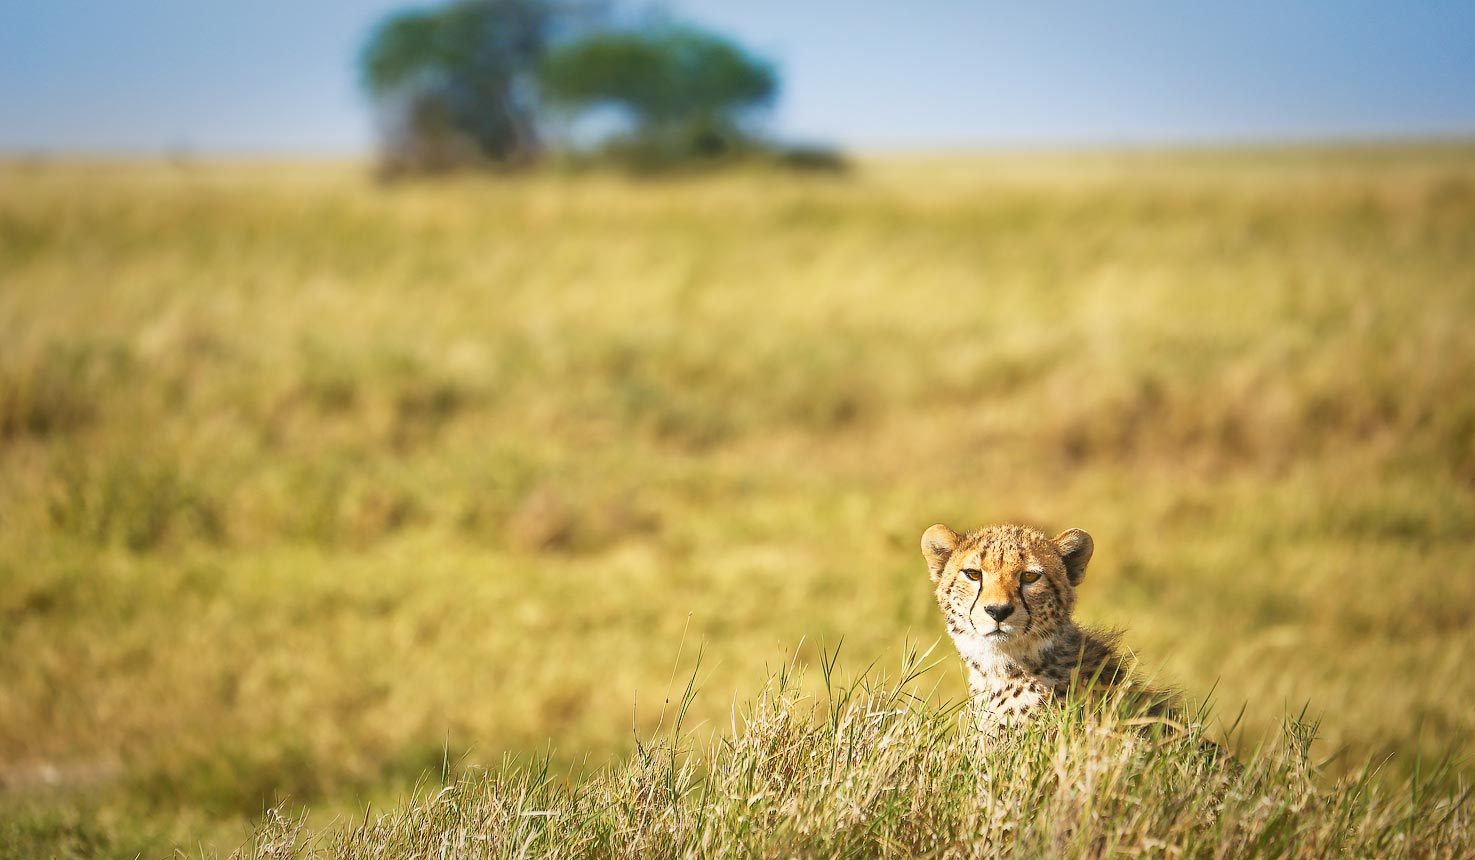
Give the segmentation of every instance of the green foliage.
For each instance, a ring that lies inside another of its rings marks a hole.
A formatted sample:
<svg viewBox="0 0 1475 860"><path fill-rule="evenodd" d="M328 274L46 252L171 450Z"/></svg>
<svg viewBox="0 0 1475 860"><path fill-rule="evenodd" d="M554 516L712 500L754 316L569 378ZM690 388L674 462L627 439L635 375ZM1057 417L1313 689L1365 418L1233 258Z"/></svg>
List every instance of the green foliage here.
<svg viewBox="0 0 1475 860"><path fill-rule="evenodd" d="M534 106L524 93L531 71L544 50L554 13L544 0L460 0L444 6L396 13L377 26L360 57L364 83L386 111L387 159L403 161L406 169L452 165L461 158L456 151L457 141L464 135L483 157L500 163L533 156L537 149Z"/></svg>
<svg viewBox="0 0 1475 860"><path fill-rule="evenodd" d="M425 76L466 79L467 85L498 93L535 62L543 50L551 10L540 0L463 0L440 7L395 13L379 24L364 50L362 61L365 83L374 93L382 95Z"/></svg>
<svg viewBox="0 0 1475 860"><path fill-rule="evenodd" d="M547 96L559 103L584 108L610 104L630 112L643 125L657 127L669 124L728 121L738 112L767 104L777 93L777 78L771 65L747 54L738 45L716 34L690 28L665 28L653 31L599 33L552 51L539 65L539 79Z"/></svg>
<svg viewBox="0 0 1475 860"><path fill-rule="evenodd" d="M554 103L577 112L602 107L616 107L634 122L633 132L607 146L606 153L634 167L653 168L695 160L709 160L758 146L743 129L744 114L771 102L778 90L777 76L771 65L746 53L741 47L719 35L687 27L670 27L657 30L597 33L554 50L540 62L538 76L543 95Z"/></svg>

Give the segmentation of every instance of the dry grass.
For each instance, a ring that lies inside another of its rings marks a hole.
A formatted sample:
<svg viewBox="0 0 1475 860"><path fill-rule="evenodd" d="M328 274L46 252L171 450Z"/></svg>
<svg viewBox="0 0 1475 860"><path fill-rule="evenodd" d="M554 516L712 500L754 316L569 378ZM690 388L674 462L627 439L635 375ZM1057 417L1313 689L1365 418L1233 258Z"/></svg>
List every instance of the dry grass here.
<svg viewBox="0 0 1475 860"><path fill-rule="evenodd" d="M648 733L682 633L706 646L711 671L689 716L705 733L773 666L843 637L852 660L890 659L908 638L940 634L916 540L927 524L1019 520L1092 531L1099 551L1080 598L1087 621L1122 625L1145 663L1201 698L1211 687L1253 747L1306 702L1320 719L1327 780L1352 777L1373 761L1391 781L1449 753L1471 775L1475 499L1475 150L1454 148L970 158L873 161L848 180L741 174L652 184L609 177L463 180L383 192L349 166L18 164L0 166L0 670L0 822L40 844L128 856L178 845L230 851L270 804L311 805L317 822L371 800L388 809L446 754L480 765L552 747L555 766L630 760L632 696ZM938 702L961 694L961 672L943 667Z"/></svg>
<svg viewBox="0 0 1475 860"><path fill-rule="evenodd" d="M1242 766L1225 766L1216 748L1204 742L1202 722L1149 719L1119 698L1049 714L1029 731L980 748L963 715L910 691L927 669L910 653L897 685L864 677L845 684L826 671L825 695L817 702L795 691L797 677L782 669L756 702L735 713L732 731L703 752L681 733L681 713L692 703L692 686L673 708L673 729L650 738L625 764L565 781L550 772L547 760L504 761L493 769L446 777L440 790L419 789L409 803L389 813L345 821L313 837L304 820L273 811L237 856L243 860L380 857L730 857L1112 857L1273 858L1376 857L1463 858L1475 851L1469 795L1443 766L1388 787L1370 767L1332 782L1315 773L1307 754L1316 726L1288 719L1279 745L1257 749Z"/></svg>

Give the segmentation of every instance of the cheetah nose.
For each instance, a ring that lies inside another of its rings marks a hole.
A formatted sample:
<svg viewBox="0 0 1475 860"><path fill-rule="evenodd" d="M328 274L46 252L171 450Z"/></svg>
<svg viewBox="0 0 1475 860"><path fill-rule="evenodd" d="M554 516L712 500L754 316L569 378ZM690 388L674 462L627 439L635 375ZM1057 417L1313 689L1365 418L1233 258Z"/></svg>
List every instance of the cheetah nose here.
<svg viewBox="0 0 1475 860"><path fill-rule="evenodd" d="M1014 609L1013 604L993 604L984 607L984 611L997 622L1001 622L1013 613Z"/></svg>

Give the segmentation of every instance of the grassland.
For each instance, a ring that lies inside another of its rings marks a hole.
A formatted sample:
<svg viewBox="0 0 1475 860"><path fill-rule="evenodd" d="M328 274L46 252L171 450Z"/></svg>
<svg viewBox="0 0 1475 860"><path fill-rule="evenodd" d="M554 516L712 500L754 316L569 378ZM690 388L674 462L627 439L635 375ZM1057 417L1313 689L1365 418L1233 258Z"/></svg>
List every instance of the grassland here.
<svg viewBox="0 0 1475 860"><path fill-rule="evenodd" d="M633 761L699 642L706 654L686 730L731 737L734 701L750 700L775 666L807 665L843 638L844 664L894 663L907 643L941 635L916 541L925 526L1013 520L1090 530L1098 548L1079 608L1088 621L1122 626L1145 666L1200 699L1211 691L1244 749L1277 737L1287 712L1319 716L1321 780L1355 779L1371 761L1389 786L1447 754L1457 782L1475 776L1475 337L1475 148L1418 148L878 159L843 179L745 173L663 182L548 176L376 188L352 165L6 163L0 173L0 842L16 855L228 852L252 836L265 808L310 809L315 826L374 807L414 816L406 796L418 779L551 751L551 772ZM958 698L962 672L942 665L933 702Z"/></svg>

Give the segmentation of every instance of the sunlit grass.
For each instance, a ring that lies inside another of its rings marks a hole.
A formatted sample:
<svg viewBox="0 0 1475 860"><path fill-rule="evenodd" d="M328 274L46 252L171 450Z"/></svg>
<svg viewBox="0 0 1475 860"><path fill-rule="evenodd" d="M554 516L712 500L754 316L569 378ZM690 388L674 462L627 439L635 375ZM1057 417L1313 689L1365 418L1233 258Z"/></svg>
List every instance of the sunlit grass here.
<svg viewBox="0 0 1475 860"><path fill-rule="evenodd" d="M1375 764L1389 786L1447 755L1467 782L1475 727L1475 575L1475 339L1475 156L1467 146L1417 149L984 156L869 161L849 179L744 173L660 182L550 175L377 189L353 166L12 163L0 166L0 821L125 857L194 845L225 853L248 838L264 809L311 807L316 827L365 803L392 810L446 758L484 768L551 749L554 772L632 762L631 706L645 738L681 638L705 644L708 672L689 716L703 743L773 665L814 663L817 642L845 639L851 661L883 660L942 633L916 540L936 520L962 528L1011 519L1092 532L1098 549L1078 609L1086 621L1120 626L1146 667L1197 697L1212 689L1251 747L1278 737L1287 711L1320 720L1318 792ZM963 673L945 662L935 703L962 697Z"/></svg>
<svg viewBox="0 0 1475 860"><path fill-rule="evenodd" d="M629 761L591 773L557 774L546 757L505 760L487 769L454 774L447 759L441 787L421 786L406 805L333 823L313 833L305 819L274 809L238 855L243 858L400 856L509 857L537 856L602 857L1084 857L1151 856L1281 858L1344 856L1459 858L1471 852L1472 803L1445 762L1390 786L1369 766L1336 780L1322 779L1309 755L1317 726L1290 715L1279 738L1233 762L1203 738L1205 709L1186 711L1176 719L1146 717L1121 698L1079 699L1020 733L981 746L964 710L938 701L919 685L930 668L912 651L894 681L876 672L845 681L833 674L833 656L820 658L826 684L816 696L804 693L791 667L781 667L755 701L733 711L731 731L706 747L681 729L696 693L693 683L661 709L670 722L637 743Z"/></svg>

